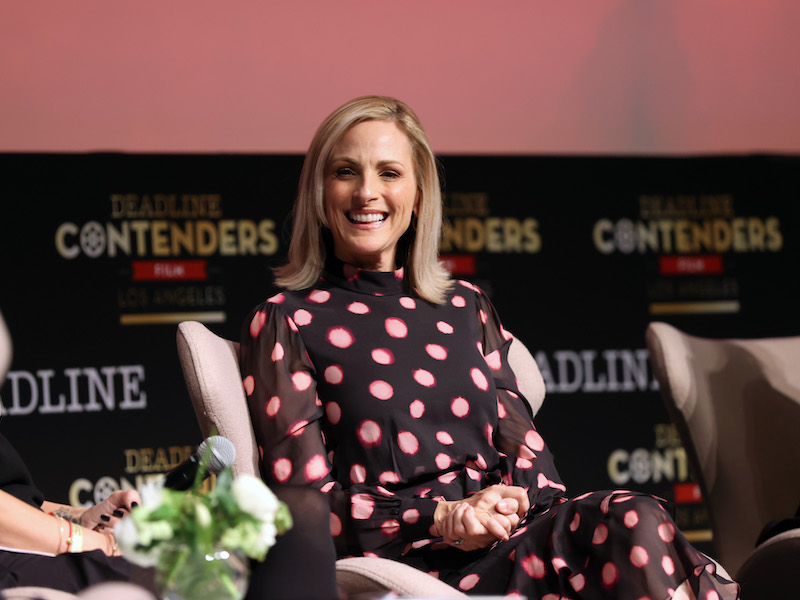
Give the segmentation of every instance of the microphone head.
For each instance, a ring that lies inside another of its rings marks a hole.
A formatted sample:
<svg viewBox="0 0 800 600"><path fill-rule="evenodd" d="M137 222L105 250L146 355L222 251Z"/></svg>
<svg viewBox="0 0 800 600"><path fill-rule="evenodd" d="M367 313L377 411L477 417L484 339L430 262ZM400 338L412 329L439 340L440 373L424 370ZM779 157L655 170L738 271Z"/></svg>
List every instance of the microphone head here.
<svg viewBox="0 0 800 600"><path fill-rule="evenodd" d="M236 452L233 443L228 439L222 436L214 435L204 440L197 449L197 455L199 459L205 456L206 451L210 450L208 456L207 473L216 475L225 468L232 466L235 460Z"/></svg>

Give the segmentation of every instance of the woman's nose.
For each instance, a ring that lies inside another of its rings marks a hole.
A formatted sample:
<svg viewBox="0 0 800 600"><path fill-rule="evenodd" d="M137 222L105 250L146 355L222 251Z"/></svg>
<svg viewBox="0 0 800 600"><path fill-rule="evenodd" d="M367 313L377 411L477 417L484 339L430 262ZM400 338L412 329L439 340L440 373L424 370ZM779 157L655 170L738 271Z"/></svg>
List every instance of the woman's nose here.
<svg viewBox="0 0 800 600"><path fill-rule="evenodd" d="M375 184L374 177L367 173L366 173L359 179L359 184L355 191L356 198L363 202L368 202L377 198L376 193L377 187Z"/></svg>

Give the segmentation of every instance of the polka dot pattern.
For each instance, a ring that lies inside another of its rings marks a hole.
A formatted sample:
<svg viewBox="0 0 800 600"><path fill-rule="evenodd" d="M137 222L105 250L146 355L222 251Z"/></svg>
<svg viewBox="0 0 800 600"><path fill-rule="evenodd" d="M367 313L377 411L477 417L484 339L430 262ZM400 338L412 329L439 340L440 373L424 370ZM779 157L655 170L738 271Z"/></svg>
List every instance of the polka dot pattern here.
<svg viewBox="0 0 800 600"><path fill-rule="evenodd" d="M372 396L381 400L388 400L393 396L394 390L390 383L382 380L375 380L369 386L369 391Z"/></svg>
<svg viewBox="0 0 800 600"><path fill-rule="evenodd" d="M409 293L402 274L343 269L326 272L319 285L303 292L282 292L258 307L245 323L242 345L242 383L251 407L265 477L271 482L315 487L331 495L330 531L337 542L366 556L393 556L429 570L469 594L553 599L603 596L629 600L667 598L689 576L699 599L728 600L732 597L710 562L689 548L656 498L624 490L589 493L568 500L544 440L531 422L505 357L511 336L502 326L484 293L470 282L457 283L442 306L434 306ZM445 564L435 560L444 543L432 530L430 500L459 498L497 482L526 488L534 508L508 540L493 544L479 560L464 553L464 561Z"/></svg>
<svg viewBox="0 0 800 600"><path fill-rule="evenodd" d="M425 412L425 407L424 403L419 400L414 400L409 407L409 414L416 419L421 419Z"/></svg>
<svg viewBox="0 0 800 600"><path fill-rule="evenodd" d="M371 356L374 361L375 362L381 365L391 365L395 359L393 354L390 349L382 348L376 348L371 352Z"/></svg>
<svg viewBox="0 0 800 600"><path fill-rule="evenodd" d="M460 418L464 418L469 414L470 408L470 404L465 398L461 397L457 397L452 400L451 405L451 410L454 415Z"/></svg>
<svg viewBox="0 0 800 600"><path fill-rule="evenodd" d="M412 433L408 431L403 431L398 434L397 444L400 450L406 454L413 455L417 453L419 449L419 442L416 436Z"/></svg>
<svg viewBox="0 0 800 600"><path fill-rule="evenodd" d="M342 369L339 365L331 365L325 369L324 374L324 378L326 382L334 385L342 383L344 377L344 373Z"/></svg>
<svg viewBox="0 0 800 600"><path fill-rule="evenodd" d="M354 342L354 338L348 329L341 327L336 327L331 329L327 338L330 344L338 348L343 349L350 347Z"/></svg>

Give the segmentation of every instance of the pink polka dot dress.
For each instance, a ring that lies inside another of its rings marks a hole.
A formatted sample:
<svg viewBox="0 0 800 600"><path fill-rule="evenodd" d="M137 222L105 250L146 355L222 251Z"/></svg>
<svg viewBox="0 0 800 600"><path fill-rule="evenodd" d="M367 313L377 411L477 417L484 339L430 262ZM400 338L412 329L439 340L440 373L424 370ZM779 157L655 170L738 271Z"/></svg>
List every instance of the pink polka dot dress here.
<svg viewBox="0 0 800 600"><path fill-rule="evenodd" d="M329 497L331 530L339 556L368 555L394 558L431 573L468 594L503 594L550 600L599 598L664 600L683 584L702 600L737 597L738 587L716 572L714 563L692 547L674 525L665 503L648 495L623 491L597 492L569 500L546 445L536 429L506 359L510 340L487 297L471 283L456 282L444 305L431 305L410 291L402 272L370 272L331 261L316 287L300 292L285 291L257 306L243 327L240 363L262 461L262 475L268 483L316 487ZM440 499L457 500L498 482L527 488L532 506L510 539L470 553L453 548L431 534L435 506Z"/></svg>

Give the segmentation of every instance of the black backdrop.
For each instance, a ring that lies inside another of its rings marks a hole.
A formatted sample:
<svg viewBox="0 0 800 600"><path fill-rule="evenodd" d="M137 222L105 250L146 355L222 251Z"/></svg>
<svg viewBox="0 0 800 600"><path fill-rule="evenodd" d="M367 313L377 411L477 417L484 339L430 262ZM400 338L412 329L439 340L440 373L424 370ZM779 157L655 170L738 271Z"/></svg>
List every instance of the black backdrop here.
<svg viewBox="0 0 800 600"><path fill-rule="evenodd" d="M506 324L532 350L546 380L548 395L536 421L549 443L570 492L623 487L647 490L679 502L678 523L700 543L708 540L707 523L693 490L684 454L662 404L643 345L646 323L661 319L698 336L759 337L800 334L797 289L800 158L783 156L635 157L441 157L447 221L441 247L454 272L486 289ZM174 347L177 321L199 319L219 334L235 340L246 312L271 292L270 267L281 262L287 246L288 218L303 157L249 155L0 154L2 168L0 228L0 305L16 346L11 372L0 392L3 408L2 431L24 456L39 485L50 499L78 504L95 501L114 488L135 485L179 463L201 441Z"/></svg>

